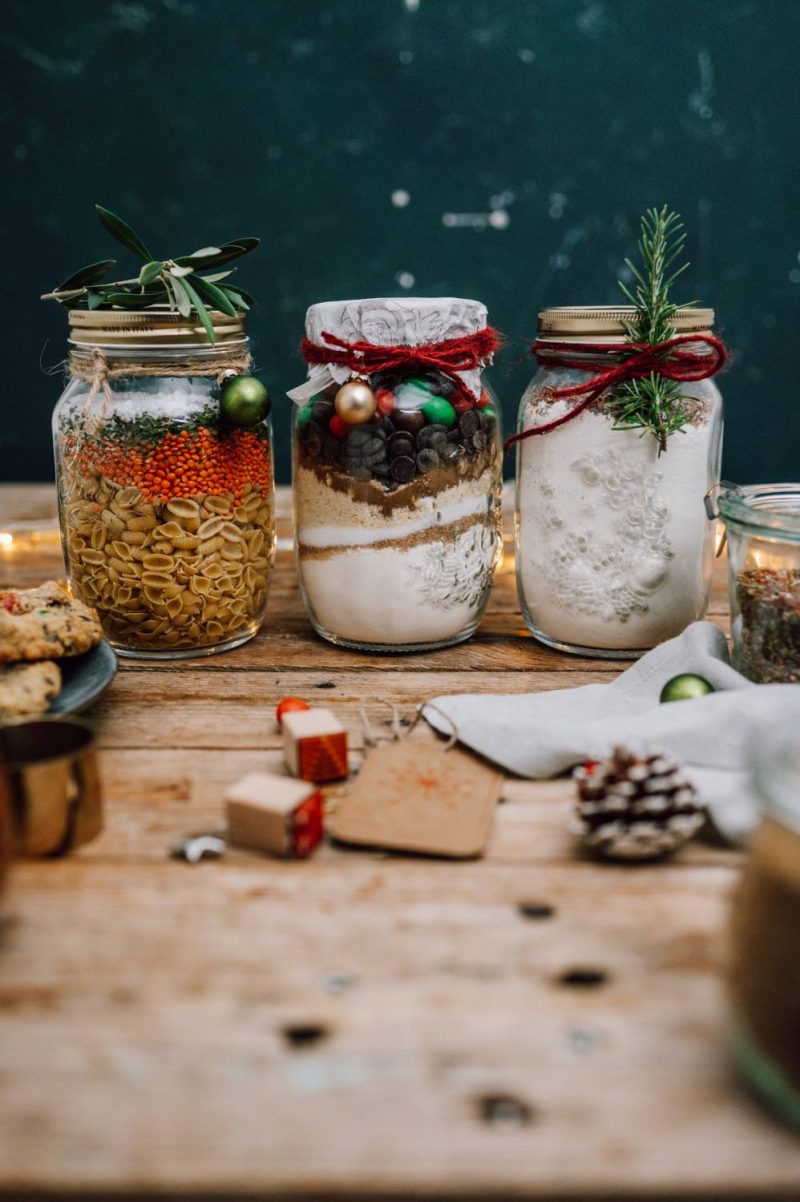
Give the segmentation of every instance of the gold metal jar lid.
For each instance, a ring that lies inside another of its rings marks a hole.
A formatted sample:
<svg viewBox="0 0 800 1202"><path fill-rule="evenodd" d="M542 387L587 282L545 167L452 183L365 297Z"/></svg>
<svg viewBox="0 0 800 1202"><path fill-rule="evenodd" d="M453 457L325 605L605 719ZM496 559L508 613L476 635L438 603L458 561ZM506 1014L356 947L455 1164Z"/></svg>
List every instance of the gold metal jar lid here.
<svg viewBox="0 0 800 1202"><path fill-rule="evenodd" d="M624 322L633 319L635 308L630 305L612 306L578 306L545 308L538 313L538 339L545 341L563 342L600 341L622 341L626 336ZM698 333L710 333L714 323L714 309L687 307L677 310L671 321L677 334Z"/></svg>
<svg viewBox="0 0 800 1202"><path fill-rule="evenodd" d="M69 310L70 342L74 346L143 348L156 349L161 347L211 345L205 329L196 317L188 318L166 308L153 308L145 310L99 309L91 311L77 308ZM209 313L216 337L216 346L242 343L246 340L244 312L232 317L212 309Z"/></svg>

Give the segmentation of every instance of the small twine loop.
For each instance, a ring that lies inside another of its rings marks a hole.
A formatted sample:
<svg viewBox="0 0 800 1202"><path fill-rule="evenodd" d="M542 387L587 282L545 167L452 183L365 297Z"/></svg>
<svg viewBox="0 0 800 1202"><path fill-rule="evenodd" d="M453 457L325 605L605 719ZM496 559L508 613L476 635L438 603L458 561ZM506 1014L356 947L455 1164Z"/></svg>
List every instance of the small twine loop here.
<svg viewBox="0 0 800 1202"><path fill-rule="evenodd" d="M392 743L403 741L409 737L424 715L424 709L429 708L445 719L451 730L451 734L442 750L446 752L458 741L459 733L457 725L451 717L433 702L422 702L417 705L414 716L405 730L402 730L398 709L395 703L378 698L378 703L388 705L391 709L392 714L391 725L391 735L388 741ZM377 747L380 743L380 737L376 735L370 723L365 706L362 702L359 706L359 716L361 721L365 747Z"/></svg>
<svg viewBox="0 0 800 1202"><path fill-rule="evenodd" d="M67 366L69 377L90 384L89 394L81 415L86 422L98 426L102 423L112 400L111 380L130 377L205 377L214 378L218 386L227 378L248 372L252 365L252 358L249 352L240 349L222 350L216 354L175 360L135 360L116 358L110 361L102 348L94 347L90 357L78 351L71 351ZM102 391L103 401L95 412L95 402Z"/></svg>

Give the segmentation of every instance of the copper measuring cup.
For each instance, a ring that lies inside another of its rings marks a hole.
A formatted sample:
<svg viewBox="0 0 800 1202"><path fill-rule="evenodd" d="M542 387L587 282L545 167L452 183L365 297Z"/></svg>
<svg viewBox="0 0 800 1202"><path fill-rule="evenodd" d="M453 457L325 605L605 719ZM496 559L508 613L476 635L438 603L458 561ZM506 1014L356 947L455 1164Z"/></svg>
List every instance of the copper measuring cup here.
<svg viewBox="0 0 800 1202"><path fill-rule="evenodd" d="M13 818L15 853L26 856L61 856L95 837L102 828L102 806L92 728L86 723L75 718L43 717L0 727L0 805L5 799Z"/></svg>

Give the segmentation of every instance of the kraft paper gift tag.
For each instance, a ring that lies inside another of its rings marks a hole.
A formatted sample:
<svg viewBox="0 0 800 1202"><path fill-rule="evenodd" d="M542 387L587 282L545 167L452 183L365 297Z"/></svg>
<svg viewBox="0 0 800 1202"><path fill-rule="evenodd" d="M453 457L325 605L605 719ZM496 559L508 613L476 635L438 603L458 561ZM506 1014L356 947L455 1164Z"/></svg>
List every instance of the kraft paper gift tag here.
<svg viewBox="0 0 800 1202"><path fill-rule="evenodd" d="M328 828L334 839L352 844L455 858L479 857L486 847L503 778L499 773L457 748L403 739L370 751L361 770L341 800Z"/></svg>

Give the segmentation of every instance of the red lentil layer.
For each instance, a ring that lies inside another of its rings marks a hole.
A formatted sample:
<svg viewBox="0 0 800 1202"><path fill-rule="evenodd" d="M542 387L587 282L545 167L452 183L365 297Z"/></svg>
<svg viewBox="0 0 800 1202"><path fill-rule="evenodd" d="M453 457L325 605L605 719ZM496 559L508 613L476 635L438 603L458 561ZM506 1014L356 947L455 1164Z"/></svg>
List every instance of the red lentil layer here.
<svg viewBox="0 0 800 1202"><path fill-rule="evenodd" d="M138 487L145 502L160 503L175 497L191 497L204 494L224 495L233 492L235 504L240 504L247 486L267 497L271 488L271 465L269 447L265 440L252 432L238 429L223 439L217 439L206 427L197 430L166 434L155 443L130 446L109 438L83 442L76 448L66 448L67 454L73 454L81 471L86 475L100 474L120 485Z"/></svg>

